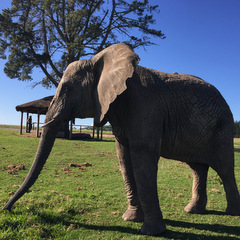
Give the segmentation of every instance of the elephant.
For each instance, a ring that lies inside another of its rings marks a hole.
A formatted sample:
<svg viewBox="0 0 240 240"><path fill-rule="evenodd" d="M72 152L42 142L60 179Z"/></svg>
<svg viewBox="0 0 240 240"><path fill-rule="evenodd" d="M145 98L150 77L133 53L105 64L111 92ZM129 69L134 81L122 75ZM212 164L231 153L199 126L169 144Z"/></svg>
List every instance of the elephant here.
<svg viewBox="0 0 240 240"><path fill-rule="evenodd" d="M192 198L184 210L189 213L202 213L206 210L207 198L206 187L207 175L209 167L215 170L222 180L226 194L227 204L226 212L231 215L240 215L240 198L234 173L234 152L233 137L234 131L233 116L227 103L215 87L198 77L192 75L162 72L137 65L140 59L128 44L118 43L105 48L90 59L72 62L66 69L47 112L38 148L32 165L26 178L21 186L3 208L9 210L13 205L36 181L52 149L58 131L65 122L75 118L94 118L95 126L104 126L108 121L111 125L115 136L116 150L123 179L125 184L128 206L122 217L125 221L143 222L140 232L147 235L159 235L166 231L166 227L160 207L157 188L157 177L159 156L184 162L192 169L193 177Z"/></svg>

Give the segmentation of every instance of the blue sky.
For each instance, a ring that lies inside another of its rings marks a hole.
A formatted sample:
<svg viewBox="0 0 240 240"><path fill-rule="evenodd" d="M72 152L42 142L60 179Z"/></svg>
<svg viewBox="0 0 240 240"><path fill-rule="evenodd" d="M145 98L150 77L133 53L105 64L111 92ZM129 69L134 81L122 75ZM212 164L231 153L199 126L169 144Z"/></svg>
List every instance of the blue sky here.
<svg viewBox="0 0 240 240"><path fill-rule="evenodd" d="M203 0L199 1L187 0L151 0L151 4L159 4L160 14L154 16L157 22L154 27L162 30L166 36L165 40L153 39L157 45L152 46L145 49L141 48L134 50L141 58L140 65L158 70L172 73L173 72L193 74L202 78L215 86L221 93L228 103L232 111L235 120L240 121L240 41L240 0ZM32 89L31 82L21 82L15 79L8 79L3 70L5 61L0 59L0 124L20 124L20 113L15 110L16 105L24 103L51 95L55 94L55 89L51 90L47 90L39 86ZM10 1L2 0L0 4L0 11L4 8L10 7ZM34 73L34 81L40 80L43 75L39 69ZM77 120L77 124L92 124L92 120ZM36 116L33 116L33 121L36 121Z"/></svg>

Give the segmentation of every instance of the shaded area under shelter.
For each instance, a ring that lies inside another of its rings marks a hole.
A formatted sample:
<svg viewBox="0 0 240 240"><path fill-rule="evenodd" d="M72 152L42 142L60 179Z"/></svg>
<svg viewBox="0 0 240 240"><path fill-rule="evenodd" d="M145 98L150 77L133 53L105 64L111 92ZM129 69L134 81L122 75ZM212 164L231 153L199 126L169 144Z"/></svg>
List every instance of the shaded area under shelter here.
<svg viewBox="0 0 240 240"><path fill-rule="evenodd" d="M26 113L27 115L27 119L29 119L29 114L37 114L37 118L36 135L38 137L40 137L40 115L46 115L47 112L51 102L54 96L49 96L44 98L37 100L32 101L27 103L16 106L16 110L21 112L20 135L21 134L23 134L23 114ZM68 122L66 126L64 132L61 137L63 137L69 139L76 139L76 136L73 136L72 131L73 127L73 123L74 122L70 121L70 130L69 128L69 124ZM97 139L101 139L102 141L102 127L100 131L97 127L97 129ZM93 137L94 139L95 131L95 127L93 127ZM26 124L26 132L28 132L28 124ZM82 135L84 135L85 134L80 134L85 138L87 137Z"/></svg>

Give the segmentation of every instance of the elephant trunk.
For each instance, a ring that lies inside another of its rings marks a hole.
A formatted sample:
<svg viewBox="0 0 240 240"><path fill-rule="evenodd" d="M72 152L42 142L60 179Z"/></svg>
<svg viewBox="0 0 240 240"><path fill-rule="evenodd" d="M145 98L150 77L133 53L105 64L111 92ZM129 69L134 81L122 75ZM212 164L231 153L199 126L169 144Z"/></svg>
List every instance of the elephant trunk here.
<svg viewBox="0 0 240 240"><path fill-rule="evenodd" d="M33 163L30 170L29 171L27 176L21 186L4 207L3 210L5 210L5 209L10 211L13 204L28 191L30 187L34 184L38 177L50 153L54 143L59 127L53 126L48 126L43 128L42 136L41 137L36 155Z"/></svg>

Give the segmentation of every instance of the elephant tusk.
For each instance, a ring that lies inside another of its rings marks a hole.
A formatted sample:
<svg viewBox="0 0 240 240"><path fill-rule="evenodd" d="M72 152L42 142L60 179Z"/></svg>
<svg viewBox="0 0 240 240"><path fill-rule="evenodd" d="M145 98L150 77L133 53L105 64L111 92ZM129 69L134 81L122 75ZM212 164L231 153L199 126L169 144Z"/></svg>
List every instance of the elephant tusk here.
<svg viewBox="0 0 240 240"><path fill-rule="evenodd" d="M49 121L48 122L43 124L42 126L43 128L48 126L52 124L50 123L52 123L57 119L53 119Z"/></svg>

